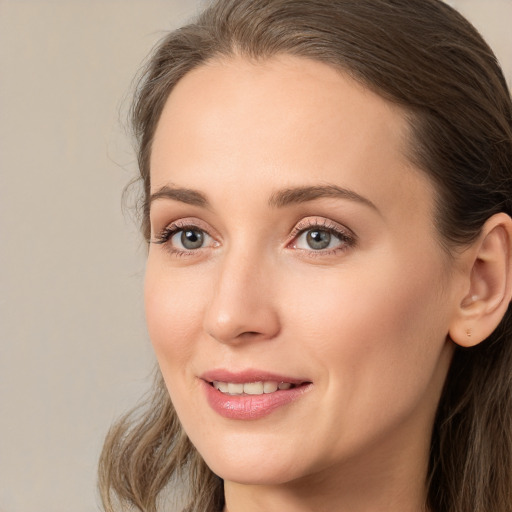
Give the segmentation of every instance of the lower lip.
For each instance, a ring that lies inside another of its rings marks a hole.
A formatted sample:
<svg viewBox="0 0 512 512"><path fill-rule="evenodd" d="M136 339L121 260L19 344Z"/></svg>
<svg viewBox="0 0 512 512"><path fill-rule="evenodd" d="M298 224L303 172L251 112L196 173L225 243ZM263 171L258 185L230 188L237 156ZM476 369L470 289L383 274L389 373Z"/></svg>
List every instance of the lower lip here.
<svg viewBox="0 0 512 512"><path fill-rule="evenodd" d="M266 416L270 414L275 410L296 400L302 396L305 392L311 388L311 384L302 385L288 390L279 390L272 393L257 395L230 395L222 393L213 387L210 383L203 381L203 385L210 407L221 416L231 419L244 420L255 420Z"/></svg>

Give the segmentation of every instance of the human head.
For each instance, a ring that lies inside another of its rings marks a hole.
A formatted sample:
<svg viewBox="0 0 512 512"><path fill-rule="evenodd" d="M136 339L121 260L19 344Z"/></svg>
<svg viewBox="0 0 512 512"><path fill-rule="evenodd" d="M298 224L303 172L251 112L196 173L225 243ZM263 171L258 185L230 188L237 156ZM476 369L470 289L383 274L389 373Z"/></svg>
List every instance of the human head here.
<svg viewBox="0 0 512 512"><path fill-rule="evenodd" d="M188 71L216 57L238 55L257 60L283 53L321 61L345 72L386 99L401 106L407 113L411 128L410 160L433 179L438 195L436 220L440 238L448 254L473 240L486 220L497 211L512 214L510 170L512 166L512 109L506 85L492 52L468 23L453 10L438 0L360 0L356 1L250 0L230 0L215 3L201 15L196 23L172 33L159 47L149 64L134 107L134 125L139 144L139 165L144 186L143 229L145 236L149 236L147 199L150 185L149 160L153 135L164 104L173 87ZM503 407L510 380L510 345L503 341L510 337L510 321L508 315L497 331L483 344L469 351L460 349L456 353L440 409L433 440L430 499L437 509L464 493L469 501L471 493L470 466L482 465L483 456L477 454L473 440L481 438L484 431L480 423L492 399ZM468 451L472 454L462 489L446 485L446 475L459 467ZM491 462L498 459L490 454L488 446L486 456ZM450 441L459 448L445 449Z"/></svg>

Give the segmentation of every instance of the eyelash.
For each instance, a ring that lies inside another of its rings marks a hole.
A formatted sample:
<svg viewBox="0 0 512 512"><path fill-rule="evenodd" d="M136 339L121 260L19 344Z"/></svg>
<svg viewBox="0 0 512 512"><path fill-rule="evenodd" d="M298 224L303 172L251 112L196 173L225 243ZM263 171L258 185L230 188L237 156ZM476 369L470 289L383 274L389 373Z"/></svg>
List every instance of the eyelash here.
<svg viewBox="0 0 512 512"><path fill-rule="evenodd" d="M331 255L355 246L357 241L356 235L349 229L343 228L327 219L311 218L303 220L296 225L292 231L286 246L289 247L291 243L296 243L300 236L310 231L316 230L329 233L338 239L340 243L339 245L330 249L306 249L293 246L293 249L299 251L307 253L313 257L317 257ZM150 243L161 245L165 245L167 250L173 255L181 257L188 256L197 255L199 249L205 249L209 247L200 247L197 249L177 249L169 243L173 236L181 232L188 230L198 231L213 239L207 230L191 222L187 221L182 222L178 221L165 227Z"/></svg>
<svg viewBox="0 0 512 512"><path fill-rule="evenodd" d="M291 241L296 244L299 237L308 232L316 230L329 233L338 239L340 243L339 245L330 249L323 249L319 250L309 249L305 249L294 247L295 250L307 252L309 256L316 257L323 257L336 254L355 246L357 241L357 237L352 231L324 218L309 218L303 220L297 224L290 235Z"/></svg>
<svg viewBox="0 0 512 512"><path fill-rule="evenodd" d="M208 236L213 239L207 230L189 221L177 221L167 226L157 235L155 239L149 241L151 243L159 245L164 245L171 254L175 256L190 256L197 253L198 249L189 250L183 249L177 249L169 243L173 236L174 236L178 233L188 230L198 231ZM202 250L204 247L201 247Z"/></svg>

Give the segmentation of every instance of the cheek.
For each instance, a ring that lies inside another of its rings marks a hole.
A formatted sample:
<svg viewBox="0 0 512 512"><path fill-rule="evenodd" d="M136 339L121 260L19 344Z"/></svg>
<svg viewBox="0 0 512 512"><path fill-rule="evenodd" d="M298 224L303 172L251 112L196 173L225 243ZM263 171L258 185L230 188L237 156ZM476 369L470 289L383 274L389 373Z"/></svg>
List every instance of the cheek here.
<svg viewBox="0 0 512 512"><path fill-rule="evenodd" d="M361 426L373 420L376 411L381 410L383 414L401 414L412 408L431 392L434 400L439 386L438 372L448 329L447 309L438 291L442 285L442 269L431 262L420 272L395 260L380 259L380 265L364 263L365 272L345 268L336 275L327 274L321 279L316 278L314 287L301 287L292 291L288 310L294 312L294 319L290 318L289 323L295 322L297 339L303 339L303 349L316 366L323 369L327 388L333 402L342 402L351 412L351 417L359 415L360 420L353 423ZM340 422L345 412L340 410ZM308 293L299 291L304 288Z"/></svg>
<svg viewBox="0 0 512 512"><path fill-rule="evenodd" d="M446 315L439 292L442 282L441 272L436 268L423 267L421 273L394 262L384 265L380 264L363 264L364 271L355 266L343 268L335 272L317 273L310 275L306 272L289 277L292 285L288 285L287 311L291 316L287 322L301 324L307 335L317 340L316 349L336 352L346 345L352 345L352 339L359 339L358 345L362 351L389 343L406 348L408 339L414 332L420 337L428 337L436 325L446 330ZM332 345L333 337L339 342Z"/></svg>
<svg viewBox="0 0 512 512"><path fill-rule="evenodd" d="M172 272L154 263L149 258L146 272L144 292L146 319L149 335L159 363L166 379L186 370L185 363L191 359L194 352L195 346L193 342L201 332L204 307L202 299L205 293L199 288L201 280L191 279L184 271Z"/></svg>

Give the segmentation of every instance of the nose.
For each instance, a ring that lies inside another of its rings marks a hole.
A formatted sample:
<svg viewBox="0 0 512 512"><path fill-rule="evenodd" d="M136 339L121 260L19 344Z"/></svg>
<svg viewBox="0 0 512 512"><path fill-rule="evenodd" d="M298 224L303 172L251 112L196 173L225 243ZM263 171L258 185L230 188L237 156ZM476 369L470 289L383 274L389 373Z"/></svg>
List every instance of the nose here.
<svg viewBox="0 0 512 512"><path fill-rule="evenodd" d="M204 329L207 334L219 342L226 344L237 344L253 341L259 341L270 340L276 337L281 328L278 312L275 301L275 285L272 278L273 274L273 269L255 254L250 255L247 250L228 254L219 264L210 302L204 315Z"/></svg>

